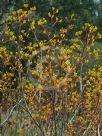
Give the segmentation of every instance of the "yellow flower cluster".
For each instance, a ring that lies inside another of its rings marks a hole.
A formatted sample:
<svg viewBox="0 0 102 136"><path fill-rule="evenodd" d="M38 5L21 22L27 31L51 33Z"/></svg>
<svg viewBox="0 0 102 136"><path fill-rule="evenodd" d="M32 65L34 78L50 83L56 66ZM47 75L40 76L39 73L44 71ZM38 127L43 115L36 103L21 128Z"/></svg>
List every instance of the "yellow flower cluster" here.
<svg viewBox="0 0 102 136"><path fill-rule="evenodd" d="M48 21L44 18L43 18L39 20L38 21L38 25L41 26L45 25L47 22Z"/></svg>
<svg viewBox="0 0 102 136"><path fill-rule="evenodd" d="M59 10L53 7L51 12L48 13L49 18L37 18L33 19L29 16L36 10L35 6L30 8L29 4L24 4L22 9L16 11L10 16L6 20L5 35L3 41L2 39L3 44L0 48L0 66L4 65L3 69L0 67L1 76L0 79L0 91L3 92L13 89L12 93L5 94L5 96L11 95L10 104L13 105L12 96L14 100L17 96L17 101L22 98L26 102L24 112L29 109L32 119L41 123L44 125L56 124L56 120L63 119L63 123L65 124L65 128L69 128L64 132L70 136L78 135L82 135L90 121L92 123L91 130L97 126L97 122L99 122L98 113L100 112L100 108L101 102L100 97L102 94L102 66L94 66L93 62L98 62L100 54L100 49L94 46L96 38L102 38L101 34L97 33L97 27L93 26L89 23L85 23L83 28L79 31L75 32L73 40L67 37L70 35L70 31L73 27L73 23L66 27L59 26L55 31L54 29L56 24L60 19L57 15L59 12ZM65 24L65 20L61 19L61 23ZM77 135L76 128L78 127L78 133ZM5 41L8 41L6 46ZM71 18L74 16L72 14ZM52 131L54 127L53 125Z"/></svg>

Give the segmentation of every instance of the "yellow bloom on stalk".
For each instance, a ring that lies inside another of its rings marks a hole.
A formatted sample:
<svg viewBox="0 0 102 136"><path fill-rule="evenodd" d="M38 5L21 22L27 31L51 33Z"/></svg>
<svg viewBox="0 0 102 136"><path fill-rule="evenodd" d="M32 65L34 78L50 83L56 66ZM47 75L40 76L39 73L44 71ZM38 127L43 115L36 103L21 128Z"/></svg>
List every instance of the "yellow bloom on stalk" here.
<svg viewBox="0 0 102 136"><path fill-rule="evenodd" d="M34 50L36 51L33 51L32 55L34 55L34 56L38 54L38 51Z"/></svg>
<svg viewBox="0 0 102 136"><path fill-rule="evenodd" d="M24 87L26 87L26 92L30 92L34 91L34 86L30 83Z"/></svg>
<svg viewBox="0 0 102 136"><path fill-rule="evenodd" d="M51 17L51 12L50 13L49 11L48 16Z"/></svg>
<svg viewBox="0 0 102 136"><path fill-rule="evenodd" d="M85 23L85 27L90 27L92 25L89 23Z"/></svg>
<svg viewBox="0 0 102 136"><path fill-rule="evenodd" d="M63 55L67 53L67 51L63 46L61 49L61 54L63 54Z"/></svg>
<svg viewBox="0 0 102 136"><path fill-rule="evenodd" d="M18 15L19 14L23 13L23 11L24 10L20 9L18 10L17 11Z"/></svg>
<svg viewBox="0 0 102 136"><path fill-rule="evenodd" d="M6 22L11 21L11 16L7 16L6 18Z"/></svg>
<svg viewBox="0 0 102 136"><path fill-rule="evenodd" d="M68 82L72 82L72 78L68 78L67 80Z"/></svg>
<svg viewBox="0 0 102 136"><path fill-rule="evenodd" d="M44 51L48 49L50 47L48 46L43 46L42 49Z"/></svg>
<svg viewBox="0 0 102 136"><path fill-rule="evenodd" d="M28 8L29 5L28 4L24 4L24 7L27 8Z"/></svg>
<svg viewBox="0 0 102 136"><path fill-rule="evenodd" d="M33 20L31 24L31 30L35 29L35 20Z"/></svg>
<svg viewBox="0 0 102 136"><path fill-rule="evenodd" d="M78 102L79 98L79 94L76 92L72 92L72 95L71 100L74 102Z"/></svg>
<svg viewBox="0 0 102 136"><path fill-rule="evenodd" d="M39 44L40 47L43 47L44 43L43 41L40 41Z"/></svg>
<svg viewBox="0 0 102 136"><path fill-rule="evenodd" d="M48 21L44 18L43 18L38 21L38 25L41 26L45 25L47 22Z"/></svg>
<svg viewBox="0 0 102 136"><path fill-rule="evenodd" d="M57 10L54 12L58 13L59 11L59 9L55 9Z"/></svg>
<svg viewBox="0 0 102 136"><path fill-rule="evenodd" d="M5 47L0 47L0 59L2 59L4 64L7 64L9 60L9 56L8 55Z"/></svg>
<svg viewBox="0 0 102 136"><path fill-rule="evenodd" d="M102 37L102 35L98 32L96 37L97 39L101 39Z"/></svg>
<svg viewBox="0 0 102 136"><path fill-rule="evenodd" d="M63 56L58 56L59 61L60 60L63 60Z"/></svg>
<svg viewBox="0 0 102 136"><path fill-rule="evenodd" d="M48 120L48 116L40 116L40 119L46 121Z"/></svg>
<svg viewBox="0 0 102 136"><path fill-rule="evenodd" d="M31 51L33 51L33 47L29 47L28 45L28 50Z"/></svg>
<svg viewBox="0 0 102 136"><path fill-rule="evenodd" d="M41 85L38 85L37 90L40 92L42 92L43 88Z"/></svg>
<svg viewBox="0 0 102 136"><path fill-rule="evenodd" d="M97 27L95 26L91 26L89 30L91 31L89 32L96 32L97 31Z"/></svg>
<svg viewBox="0 0 102 136"><path fill-rule="evenodd" d="M35 76L39 76L39 75L38 71L34 70L31 70L32 75Z"/></svg>
<svg viewBox="0 0 102 136"><path fill-rule="evenodd" d="M12 31L8 33L10 34L8 35L13 36L14 32L13 33Z"/></svg>
<svg viewBox="0 0 102 136"><path fill-rule="evenodd" d="M59 18L57 16L56 18L56 22L58 22Z"/></svg>
<svg viewBox="0 0 102 136"><path fill-rule="evenodd" d="M14 35L11 37L10 38L11 41L15 41L16 39L16 37Z"/></svg>
<svg viewBox="0 0 102 136"><path fill-rule="evenodd" d="M99 50L95 50L94 48L93 55L96 60L98 60L99 56Z"/></svg>
<svg viewBox="0 0 102 136"><path fill-rule="evenodd" d="M63 28L61 28L60 31L60 33L65 34L63 33L67 33L67 29Z"/></svg>
<svg viewBox="0 0 102 136"><path fill-rule="evenodd" d="M56 106L55 109L55 111L61 111L61 106Z"/></svg>
<svg viewBox="0 0 102 136"><path fill-rule="evenodd" d="M22 32L24 35L25 31L26 30L21 30L21 34Z"/></svg>
<svg viewBox="0 0 102 136"><path fill-rule="evenodd" d="M39 118L39 114L36 114L32 113L32 118L34 119Z"/></svg>
<svg viewBox="0 0 102 136"><path fill-rule="evenodd" d="M71 72L72 69L71 66L69 66L66 68L67 72Z"/></svg>
<svg viewBox="0 0 102 136"><path fill-rule="evenodd" d="M70 61L68 60L64 63L67 65L71 64L70 63Z"/></svg>
<svg viewBox="0 0 102 136"><path fill-rule="evenodd" d="M36 10L36 6L32 6L34 7L30 8L30 11L35 11Z"/></svg>
<svg viewBox="0 0 102 136"><path fill-rule="evenodd" d="M25 53L24 56L25 58L29 58L29 54L27 53Z"/></svg>
<svg viewBox="0 0 102 136"><path fill-rule="evenodd" d="M92 102L88 99L86 99L85 108L88 110L90 110L92 106Z"/></svg>
<svg viewBox="0 0 102 136"><path fill-rule="evenodd" d="M75 36L80 36L82 33L82 31L79 31L75 33Z"/></svg>
<svg viewBox="0 0 102 136"><path fill-rule="evenodd" d="M99 69L100 72L102 72L102 66L100 66Z"/></svg>
<svg viewBox="0 0 102 136"><path fill-rule="evenodd" d="M19 40L22 41L23 41L23 36L21 35L19 35Z"/></svg>

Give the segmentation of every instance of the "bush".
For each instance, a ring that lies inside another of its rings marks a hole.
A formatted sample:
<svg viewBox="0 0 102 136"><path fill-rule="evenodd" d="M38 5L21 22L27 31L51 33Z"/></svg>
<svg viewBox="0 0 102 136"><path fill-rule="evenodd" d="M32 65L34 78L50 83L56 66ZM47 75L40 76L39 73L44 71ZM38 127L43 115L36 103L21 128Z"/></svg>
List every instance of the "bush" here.
<svg viewBox="0 0 102 136"><path fill-rule="evenodd" d="M2 40L2 45L0 48L0 88L2 100L1 103L2 109L2 113L6 114L8 117L1 122L2 132L4 134L5 125L9 132L10 126L7 125L10 123L12 128L9 135L13 135L14 133L18 135L25 135L26 130L30 131L28 135L49 135L53 136L60 135L66 135L72 136L83 135L97 135L97 133L100 133L100 126L101 122L100 118L101 114L102 76L102 65L96 65L100 57L100 48L96 47L95 44L98 39L102 38L101 34L97 32L97 27L93 26L89 23L85 23L80 31L75 32L72 36L74 38L70 38L73 30L74 32L74 26L72 23L73 15L69 18L61 19L59 15L59 10L52 7L52 11L48 13L48 18L39 18L36 12L36 6L31 7L30 8L28 4L24 4L23 8L13 12L11 15L6 18L4 23L5 27Z"/></svg>

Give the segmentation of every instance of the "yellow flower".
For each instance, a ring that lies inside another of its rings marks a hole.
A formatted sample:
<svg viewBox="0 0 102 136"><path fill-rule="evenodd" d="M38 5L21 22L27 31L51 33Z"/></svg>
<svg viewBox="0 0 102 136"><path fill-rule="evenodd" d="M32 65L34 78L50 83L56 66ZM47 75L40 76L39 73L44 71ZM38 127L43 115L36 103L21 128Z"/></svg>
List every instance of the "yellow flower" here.
<svg viewBox="0 0 102 136"><path fill-rule="evenodd" d="M48 119L48 116L42 116L39 118L45 121L49 120Z"/></svg>
<svg viewBox="0 0 102 136"><path fill-rule="evenodd" d="M33 20L31 24L31 30L35 29L35 20Z"/></svg>
<svg viewBox="0 0 102 136"><path fill-rule="evenodd" d="M27 53L25 53L24 56L25 58L29 58L29 54Z"/></svg>
<svg viewBox="0 0 102 136"><path fill-rule="evenodd" d="M56 17L56 21L57 23L59 19L57 18L59 17Z"/></svg>
<svg viewBox="0 0 102 136"><path fill-rule="evenodd" d="M25 31L26 30L21 30L21 34L22 32L24 35Z"/></svg>
<svg viewBox="0 0 102 136"><path fill-rule="evenodd" d="M98 32L96 38L99 39L101 39L102 37L102 35L99 33Z"/></svg>
<svg viewBox="0 0 102 136"><path fill-rule="evenodd" d="M68 60L64 63L67 65L71 64L70 63L70 61Z"/></svg>
<svg viewBox="0 0 102 136"><path fill-rule="evenodd" d="M32 117L34 119L39 118L39 114L34 114L33 112Z"/></svg>
<svg viewBox="0 0 102 136"><path fill-rule="evenodd" d="M75 33L75 36L80 36L82 33L82 31L79 31Z"/></svg>
<svg viewBox="0 0 102 136"><path fill-rule="evenodd" d="M17 11L18 15L19 14L23 13L23 11L24 10L20 9L18 10Z"/></svg>
<svg viewBox="0 0 102 136"><path fill-rule="evenodd" d="M45 25L47 22L48 21L44 18L43 18L38 21L38 25L41 26Z"/></svg>
<svg viewBox="0 0 102 136"><path fill-rule="evenodd" d="M19 37L20 42L21 41L23 41L23 36L21 34Z"/></svg>
<svg viewBox="0 0 102 136"><path fill-rule="evenodd" d="M38 76L39 75L38 71L34 70L31 71L31 72L33 76Z"/></svg>
<svg viewBox="0 0 102 136"><path fill-rule="evenodd" d="M67 29L61 28L60 31L60 33L65 34L63 33L67 33Z"/></svg>
<svg viewBox="0 0 102 136"><path fill-rule="evenodd" d="M72 82L72 78L68 78L67 81Z"/></svg>
<svg viewBox="0 0 102 136"><path fill-rule="evenodd" d="M60 12L59 11L59 9L56 9L56 13Z"/></svg>
<svg viewBox="0 0 102 136"><path fill-rule="evenodd" d="M28 86L26 84L25 88L26 86L26 92L30 92L34 91L34 87L30 82Z"/></svg>
<svg viewBox="0 0 102 136"><path fill-rule="evenodd" d="M28 50L31 51L33 50L33 47L28 47Z"/></svg>
<svg viewBox="0 0 102 136"><path fill-rule="evenodd" d="M51 17L51 12L50 13L49 11L48 16Z"/></svg>
<svg viewBox="0 0 102 136"><path fill-rule="evenodd" d="M61 107L60 106L56 106L55 109L55 111L60 111L61 109Z"/></svg>
<svg viewBox="0 0 102 136"><path fill-rule="evenodd" d="M30 11L35 11L36 10L36 6L35 6L31 8L30 7Z"/></svg>
<svg viewBox="0 0 102 136"><path fill-rule="evenodd" d="M41 92L42 92L43 88L41 85L38 85L37 90Z"/></svg>
<svg viewBox="0 0 102 136"><path fill-rule="evenodd" d="M35 55L33 56L37 55L38 51L34 50L36 51L33 51L32 55Z"/></svg>
<svg viewBox="0 0 102 136"><path fill-rule="evenodd" d="M28 4L24 4L24 7L27 8L28 8Z"/></svg>
<svg viewBox="0 0 102 136"><path fill-rule="evenodd" d="M63 56L58 56L59 61L60 60L63 60Z"/></svg>
<svg viewBox="0 0 102 136"><path fill-rule="evenodd" d="M92 24L86 23L85 22L85 27L90 27L91 25Z"/></svg>
<svg viewBox="0 0 102 136"><path fill-rule="evenodd" d="M95 50L94 48L93 55L96 60L99 58L99 50Z"/></svg>
<svg viewBox="0 0 102 136"><path fill-rule="evenodd" d="M11 41L15 41L16 39L16 37L14 35L11 37L10 38Z"/></svg>
<svg viewBox="0 0 102 136"><path fill-rule="evenodd" d="M99 69L100 72L102 72L102 66L100 66Z"/></svg>

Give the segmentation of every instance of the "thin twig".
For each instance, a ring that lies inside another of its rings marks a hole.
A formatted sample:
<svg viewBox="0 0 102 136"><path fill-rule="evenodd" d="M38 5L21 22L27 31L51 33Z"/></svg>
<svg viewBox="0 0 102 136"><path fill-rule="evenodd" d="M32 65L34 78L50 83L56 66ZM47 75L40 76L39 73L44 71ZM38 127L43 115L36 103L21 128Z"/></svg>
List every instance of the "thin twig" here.
<svg viewBox="0 0 102 136"><path fill-rule="evenodd" d="M8 121L12 114L14 110L22 101L22 100L23 99L19 100L19 102L13 106L9 114L5 120L0 124L0 128L1 127Z"/></svg>

